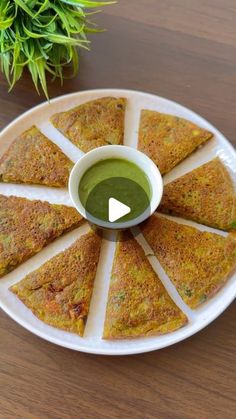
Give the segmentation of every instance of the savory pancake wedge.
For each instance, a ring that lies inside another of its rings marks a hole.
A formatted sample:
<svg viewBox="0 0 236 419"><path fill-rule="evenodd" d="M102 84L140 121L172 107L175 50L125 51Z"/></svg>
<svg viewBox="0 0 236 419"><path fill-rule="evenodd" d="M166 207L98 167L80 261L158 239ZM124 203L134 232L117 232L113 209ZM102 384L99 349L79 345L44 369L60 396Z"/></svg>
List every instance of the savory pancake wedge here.
<svg viewBox="0 0 236 419"><path fill-rule="evenodd" d="M37 270L29 274L22 280L10 288L35 315L41 320L48 324L58 328L83 335L89 310L94 281L100 252L101 242L100 236L94 232L90 232L79 239L70 247L48 261Z"/></svg>
<svg viewBox="0 0 236 419"><path fill-rule="evenodd" d="M202 232L195 228L181 224L155 214L142 224L141 229L144 236L147 241L152 248L163 268L176 287L179 293L183 299L191 308L195 308L216 293L222 286L236 267L236 236L233 232L226 237L216 234L208 232Z"/></svg>
<svg viewBox="0 0 236 419"><path fill-rule="evenodd" d="M21 263L40 251L46 245L65 232L77 227L82 222L82 218L76 209L62 205L55 205L37 200L31 201L27 199L13 196L7 197L0 194L0 277L11 271Z"/></svg>
<svg viewBox="0 0 236 419"><path fill-rule="evenodd" d="M218 157L168 184L164 188L164 193L161 204L159 208L161 212L182 216L206 225L224 230L232 229L236 221L236 196L233 183L227 170Z"/></svg>
<svg viewBox="0 0 236 419"><path fill-rule="evenodd" d="M176 116L161 113L149 110L142 110L140 122L139 133L138 149L150 157L158 167L161 173L164 174L168 172L189 155L198 147L213 137L213 133L201 128L190 121L184 119Z"/></svg>
<svg viewBox="0 0 236 419"><path fill-rule="evenodd" d="M183 326L187 321L186 317L171 299L159 278L148 261L142 248L134 238L130 232L128 231L119 233L115 256L113 266L104 327L104 339L111 339L126 338L168 333L175 330Z"/></svg>
<svg viewBox="0 0 236 419"><path fill-rule="evenodd" d="M126 99L122 98L109 97L105 97L100 99L90 101L65 112L61 112L56 114L51 117L51 121L55 127L73 143L81 149L82 151L87 152L97 147L112 144L112 145L123 144L124 128L124 122L126 103Z"/></svg>
<svg viewBox="0 0 236 419"><path fill-rule="evenodd" d="M0 159L0 181L5 182L35 184L39 184L54 187L67 187L69 175L74 163L61 151L59 147L42 134L36 126L33 126L15 139L6 152Z"/></svg>

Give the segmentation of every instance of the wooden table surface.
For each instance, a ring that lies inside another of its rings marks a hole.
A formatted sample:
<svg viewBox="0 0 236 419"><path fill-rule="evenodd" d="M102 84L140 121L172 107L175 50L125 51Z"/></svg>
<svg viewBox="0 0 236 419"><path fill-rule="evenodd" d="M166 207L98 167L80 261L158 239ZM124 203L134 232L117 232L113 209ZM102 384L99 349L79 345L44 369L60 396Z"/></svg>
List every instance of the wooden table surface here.
<svg viewBox="0 0 236 419"><path fill-rule="evenodd" d="M235 333L236 307L232 304L216 321L198 334L177 345L156 352L126 357L108 357L88 355L57 347L31 334L15 323L1 311L0 315L0 418L143 418L197 418L236 418L235 380L236 366L236 346ZM57 82L50 86L51 97L85 89L105 87L130 88L154 93L177 101L201 114L216 126L236 145L236 9L235 0L120 0L118 5L107 7L99 18L99 23L109 31L93 36L92 52L82 54L80 76L65 83L63 87ZM31 84L30 78L27 73L12 93L8 93L6 82L0 77L0 127L3 127L21 113L44 100L43 96L38 97Z"/></svg>

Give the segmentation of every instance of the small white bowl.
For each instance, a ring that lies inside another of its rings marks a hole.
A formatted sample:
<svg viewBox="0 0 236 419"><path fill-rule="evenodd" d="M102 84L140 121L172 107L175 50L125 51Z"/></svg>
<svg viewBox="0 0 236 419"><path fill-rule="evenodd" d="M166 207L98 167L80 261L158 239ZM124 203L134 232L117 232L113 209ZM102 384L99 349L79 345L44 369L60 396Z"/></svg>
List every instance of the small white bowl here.
<svg viewBox="0 0 236 419"><path fill-rule="evenodd" d="M163 192L163 181L159 170L152 160L140 151L130 147L119 145L110 145L108 146L103 146L92 150L79 159L72 169L69 180L69 191L70 197L76 208L83 217L94 224L104 228L113 229L123 229L132 227L142 222L155 212L161 200ZM150 185L151 195L149 208L136 218L125 222L117 223L119 222L113 223L100 220L87 213L85 208L81 202L79 196L79 184L85 172L96 163L102 160L112 158L116 158L125 159L137 165L147 175Z"/></svg>

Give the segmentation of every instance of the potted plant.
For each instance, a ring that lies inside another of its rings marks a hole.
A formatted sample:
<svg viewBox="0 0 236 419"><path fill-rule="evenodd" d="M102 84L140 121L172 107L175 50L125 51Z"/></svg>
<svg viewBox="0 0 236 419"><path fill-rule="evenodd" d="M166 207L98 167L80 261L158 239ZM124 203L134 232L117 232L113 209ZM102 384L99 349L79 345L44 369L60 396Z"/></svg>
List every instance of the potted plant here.
<svg viewBox="0 0 236 419"><path fill-rule="evenodd" d="M62 82L65 75L65 67L72 66L72 76L78 72L78 65L79 59L78 52L78 48L82 48L89 49L89 41L86 36L90 32L100 32L90 20L90 16L94 13L94 9L101 6L114 3L112 1L66 0L1 0L0 5L0 53L1 69L8 81L11 90L16 82L20 79L25 68L28 68L35 86L39 93L39 85L48 99L48 94L46 78L46 73L50 73L54 77L59 77Z"/></svg>

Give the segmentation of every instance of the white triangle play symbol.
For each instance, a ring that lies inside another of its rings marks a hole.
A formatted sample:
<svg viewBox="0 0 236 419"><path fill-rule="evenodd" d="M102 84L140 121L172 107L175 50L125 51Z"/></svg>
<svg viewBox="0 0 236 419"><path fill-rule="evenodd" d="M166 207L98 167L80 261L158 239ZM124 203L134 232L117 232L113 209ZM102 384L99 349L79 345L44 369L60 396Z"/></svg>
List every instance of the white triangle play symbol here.
<svg viewBox="0 0 236 419"><path fill-rule="evenodd" d="M130 213L131 212L131 208L119 201L114 198L110 198L109 201L109 222L113 222L126 215Z"/></svg>

